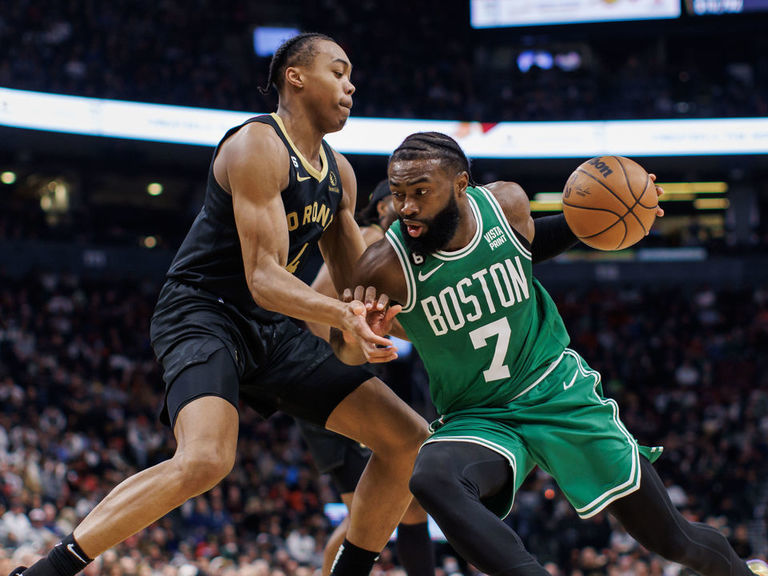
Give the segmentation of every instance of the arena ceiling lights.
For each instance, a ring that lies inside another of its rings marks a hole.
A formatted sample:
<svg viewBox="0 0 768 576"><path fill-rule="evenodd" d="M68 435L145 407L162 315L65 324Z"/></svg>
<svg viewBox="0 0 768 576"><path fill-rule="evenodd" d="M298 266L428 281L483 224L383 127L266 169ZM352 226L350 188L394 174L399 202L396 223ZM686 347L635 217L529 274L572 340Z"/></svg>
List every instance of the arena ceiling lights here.
<svg viewBox="0 0 768 576"><path fill-rule="evenodd" d="M389 155L407 135L419 131L438 131L451 135L459 142L470 157L505 159L585 158L603 154L616 154L628 156L674 156L768 154L768 118L593 121L565 122L512 122L492 123L414 120L352 117L342 131L328 136L329 143L344 154ZM255 114L251 113L78 97L0 88L0 126L105 137L213 147L227 130Z"/></svg>

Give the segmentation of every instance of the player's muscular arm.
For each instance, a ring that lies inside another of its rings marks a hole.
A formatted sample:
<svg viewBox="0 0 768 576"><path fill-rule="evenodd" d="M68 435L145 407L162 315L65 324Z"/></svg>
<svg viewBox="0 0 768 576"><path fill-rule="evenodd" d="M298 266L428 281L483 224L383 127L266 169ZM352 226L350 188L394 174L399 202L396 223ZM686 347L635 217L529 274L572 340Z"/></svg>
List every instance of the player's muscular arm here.
<svg viewBox="0 0 768 576"><path fill-rule="evenodd" d="M339 294L334 285L327 266L323 265L311 285L313 289L320 293L330 297L338 298ZM368 227L360 228L365 242L368 246L379 240L383 237L383 233L379 227L368 226ZM312 322L306 322L307 328L314 334L329 342L330 336L330 326Z"/></svg>
<svg viewBox="0 0 768 576"><path fill-rule="evenodd" d="M386 240L383 239L369 246L356 265L351 284L352 288L346 288L341 295L348 300L357 288L357 292L367 286L367 300L371 300L374 296L385 295L384 301L404 302L407 295L405 279L401 268L394 251ZM405 333L394 318L401 306L397 305L389 309L371 309L365 319L377 335L392 334L405 339ZM350 364L362 363L361 357L348 350L345 355L336 350L345 345L344 333L333 327L330 331L330 343L341 359Z"/></svg>
<svg viewBox="0 0 768 576"><path fill-rule="evenodd" d="M393 248L385 238L368 247L356 266L354 280L355 285L370 286L376 289L378 293L385 293L391 302L403 305L407 300L407 285L402 268ZM408 339L400 324L395 320L390 329L382 332L378 326L373 329L379 334L388 333L403 339Z"/></svg>
<svg viewBox="0 0 768 576"><path fill-rule="evenodd" d="M285 270L289 244L289 238L281 192L288 184L289 160L285 149L270 127L252 123L226 141L216 161L218 163L217 178L223 175L225 182L219 182L232 193L234 213L242 250L246 280L254 300L263 308L300 319L324 323L353 331L360 337L365 337L366 331L358 325L364 320L355 313L350 305L320 294ZM381 340L371 333L366 336L373 342Z"/></svg>
<svg viewBox="0 0 768 576"><path fill-rule="evenodd" d="M568 226L562 214L531 219L530 204L526 194L520 186L511 182L496 182L487 186L499 202L511 226L531 242L532 263L540 262L558 255L577 244L578 240Z"/></svg>

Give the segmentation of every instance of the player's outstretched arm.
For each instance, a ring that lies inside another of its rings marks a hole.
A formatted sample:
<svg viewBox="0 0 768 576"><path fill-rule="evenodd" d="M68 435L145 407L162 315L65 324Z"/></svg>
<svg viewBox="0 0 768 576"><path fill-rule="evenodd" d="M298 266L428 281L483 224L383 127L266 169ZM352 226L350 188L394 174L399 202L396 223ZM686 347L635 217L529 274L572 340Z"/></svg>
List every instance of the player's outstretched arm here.
<svg viewBox="0 0 768 576"><path fill-rule="evenodd" d="M336 298L340 296L334 285L327 265L323 264L311 286L315 290L320 293L330 297ZM383 232L378 228L370 226L361 228L361 232L365 241L366 245L370 245L382 238ZM330 341L330 326L312 322L306 322L306 326L311 332L327 341Z"/></svg>
<svg viewBox="0 0 768 576"><path fill-rule="evenodd" d="M285 148L270 127L252 123L231 137L222 149L216 162L222 162L224 177L232 195L235 218L240 240L247 284L254 299L263 308L296 318L335 326L351 333L366 346L387 345L387 340L373 333L355 306L318 293L286 270L289 242L289 236L281 192L288 184L288 172L289 160Z"/></svg>
<svg viewBox="0 0 768 576"><path fill-rule="evenodd" d="M386 295L391 310L395 310L391 317L382 317L368 316L366 320L373 330L378 334L383 335L388 334L407 340L407 335L395 317L407 300L407 287L403 270L394 250L386 239L382 239L369 246L356 264L355 269L353 286L368 286L378 294Z"/></svg>

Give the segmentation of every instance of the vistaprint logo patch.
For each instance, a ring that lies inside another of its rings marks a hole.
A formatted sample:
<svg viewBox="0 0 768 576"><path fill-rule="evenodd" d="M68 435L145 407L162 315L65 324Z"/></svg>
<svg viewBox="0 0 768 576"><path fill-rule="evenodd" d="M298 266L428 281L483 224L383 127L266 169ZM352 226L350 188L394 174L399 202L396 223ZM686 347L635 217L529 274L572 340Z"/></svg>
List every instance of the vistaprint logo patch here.
<svg viewBox="0 0 768 576"><path fill-rule="evenodd" d="M507 242L507 237L502 229L498 226L495 226L484 234L484 238L488 243L489 246L492 251L499 247Z"/></svg>

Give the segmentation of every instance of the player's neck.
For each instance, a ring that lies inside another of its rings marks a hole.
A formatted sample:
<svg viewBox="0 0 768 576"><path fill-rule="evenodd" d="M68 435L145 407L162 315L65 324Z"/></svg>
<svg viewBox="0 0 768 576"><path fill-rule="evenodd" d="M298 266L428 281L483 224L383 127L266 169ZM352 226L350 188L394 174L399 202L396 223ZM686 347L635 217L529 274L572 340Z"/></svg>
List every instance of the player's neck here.
<svg viewBox="0 0 768 576"><path fill-rule="evenodd" d="M317 127L305 110L297 106L286 105L282 103L278 107L277 114L281 120L289 137L295 146L305 159L314 165L320 165L320 151L322 144L322 140L325 134L320 130Z"/></svg>

